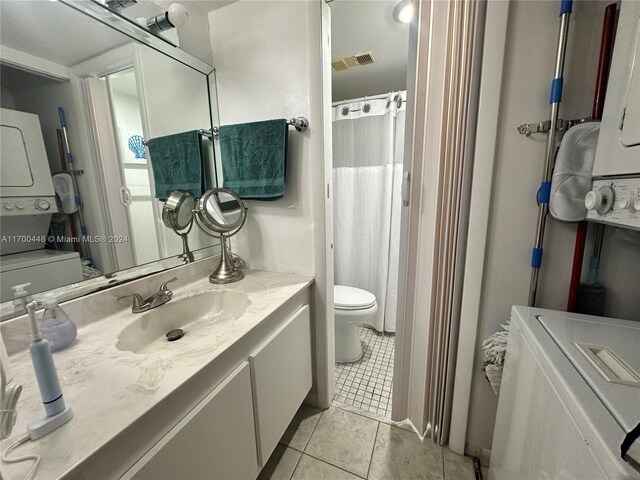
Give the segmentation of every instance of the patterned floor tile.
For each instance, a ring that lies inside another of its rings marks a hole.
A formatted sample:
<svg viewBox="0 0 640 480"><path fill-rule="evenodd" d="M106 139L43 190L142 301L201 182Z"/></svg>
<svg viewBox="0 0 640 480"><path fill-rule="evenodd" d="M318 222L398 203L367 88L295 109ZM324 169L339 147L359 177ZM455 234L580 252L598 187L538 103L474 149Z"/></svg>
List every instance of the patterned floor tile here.
<svg viewBox="0 0 640 480"><path fill-rule="evenodd" d="M364 355L358 362L350 363L337 363L335 372L336 382L335 401L365 410L391 418L391 408L394 348L394 335L380 333L371 328L361 327L358 328L364 351Z"/></svg>

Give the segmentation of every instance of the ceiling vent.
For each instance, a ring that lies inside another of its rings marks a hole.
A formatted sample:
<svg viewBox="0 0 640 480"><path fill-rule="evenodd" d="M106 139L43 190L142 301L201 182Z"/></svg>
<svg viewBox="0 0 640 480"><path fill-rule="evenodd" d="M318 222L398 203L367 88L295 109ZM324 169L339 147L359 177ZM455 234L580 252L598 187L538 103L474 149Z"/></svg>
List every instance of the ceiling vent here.
<svg viewBox="0 0 640 480"><path fill-rule="evenodd" d="M362 66L367 65L374 63L374 59L372 55L371 51L368 51L355 54L343 56L332 60L332 67L334 71L341 71L358 66Z"/></svg>

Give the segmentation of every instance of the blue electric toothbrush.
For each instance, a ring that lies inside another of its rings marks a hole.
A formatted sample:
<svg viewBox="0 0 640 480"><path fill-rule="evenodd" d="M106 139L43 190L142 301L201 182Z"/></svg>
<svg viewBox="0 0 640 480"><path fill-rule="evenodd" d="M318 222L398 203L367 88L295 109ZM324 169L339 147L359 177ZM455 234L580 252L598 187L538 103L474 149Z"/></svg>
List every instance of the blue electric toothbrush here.
<svg viewBox="0 0 640 480"><path fill-rule="evenodd" d="M73 412L70 406L66 406L56 371L51 351L50 343L42 337L35 314L36 303L32 302L26 305L30 319L32 335L32 341L29 350L46 415L29 422L27 426L27 431L32 441L40 438L55 430L73 418Z"/></svg>

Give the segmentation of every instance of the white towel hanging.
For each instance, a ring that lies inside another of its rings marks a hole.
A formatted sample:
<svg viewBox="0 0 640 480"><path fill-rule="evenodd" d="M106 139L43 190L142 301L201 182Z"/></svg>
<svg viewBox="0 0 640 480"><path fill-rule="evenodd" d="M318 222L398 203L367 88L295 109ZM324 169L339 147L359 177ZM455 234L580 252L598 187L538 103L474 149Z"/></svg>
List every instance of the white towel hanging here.
<svg viewBox="0 0 640 480"><path fill-rule="evenodd" d="M585 195L590 191L593 167L597 145L600 126L600 122L586 122L571 127L564 135L557 155L552 179L551 192L549 204L549 213L554 219L565 222L578 222L586 219L587 210L584 204Z"/></svg>

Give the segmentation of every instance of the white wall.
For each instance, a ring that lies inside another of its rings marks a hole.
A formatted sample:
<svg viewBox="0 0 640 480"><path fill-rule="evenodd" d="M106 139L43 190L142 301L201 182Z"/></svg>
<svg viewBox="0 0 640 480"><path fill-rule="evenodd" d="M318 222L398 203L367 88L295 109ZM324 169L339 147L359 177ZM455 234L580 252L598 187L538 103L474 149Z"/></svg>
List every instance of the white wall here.
<svg viewBox="0 0 640 480"><path fill-rule="evenodd" d="M328 107L329 98L323 99L322 42L322 2L256 1L240 1L209 13L214 64L216 68L220 123L229 124L277 118L289 118L301 115L309 118L310 128L302 134L290 128L286 188L284 199L270 202L247 201L248 218L244 227L233 239L233 248L254 268L316 275L315 297L316 343L326 331L328 297L325 247L331 240L331 232L325 230L325 173L323 121L323 109ZM318 396L327 399L326 386L318 385Z"/></svg>
<svg viewBox="0 0 640 480"><path fill-rule="evenodd" d="M290 118L301 114L310 118L310 129L304 133L290 132L285 197L281 200L270 202L245 201L250 213L242 231L234 238L235 248L249 260L251 267L312 274L314 269L313 220L313 182L322 164L321 131L319 78L312 78L310 74L310 34L307 30L307 24L310 20L310 2L262 2L240 1L210 13L211 37L217 80L220 120L221 124L232 124L276 118Z"/></svg>
<svg viewBox="0 0 640 480"><path fill-rule="evenodd" d="M190 16L188 26L177 28L180 48L206 63L211 65L211 46L208 40L209 36L209 27L206 8L201 8L206 6L204 2L189 0L180 3L187 9ZM173 0L155 0L154 2L163 9L168 10L169 6L176 2ZM217 3L217 0L206 3Z"/></svg>
<svg viewBox="0 0 640 480"><path fill-rule="evenodd" d="M482 353L479 347L483 339L498 329L509 317L511 305L527 303L530 274L530 258L537 216L535 195L541 179L545 135L533 135L528 138L517 133L518 124L542 121L548 117L549 87L553 72L559 22L557 2L520 1L510 5L494 174L475 362L467 436L467 452L474 454L491 445L497 400L482 372ZM591 113L604 8L609 2L575 2L571 21L565 73L565 88L560 113L561 118L578 118ZM635 290L640 280L640 246L621 240L608 228L603 254L600 281L609 288L609 300L606 315L640 320L640 305ZM576 227L548 219L537 306L560 310L566 309L566 305ZM585 264L591 252L588 246Z"/></svg>

